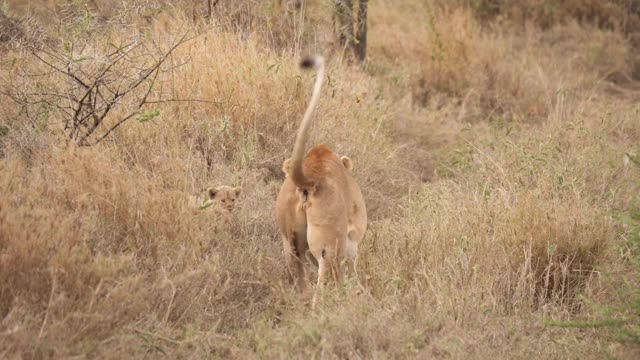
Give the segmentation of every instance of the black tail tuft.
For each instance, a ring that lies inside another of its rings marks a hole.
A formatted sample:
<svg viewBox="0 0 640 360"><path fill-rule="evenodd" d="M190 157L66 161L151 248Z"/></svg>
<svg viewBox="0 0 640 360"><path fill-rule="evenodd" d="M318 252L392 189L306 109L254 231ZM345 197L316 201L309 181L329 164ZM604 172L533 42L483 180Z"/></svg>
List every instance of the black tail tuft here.
<svg viewBox="0 0 640 360"><path fill-rule="evenodd" d="M306 57L300 62L300 66L303 68L312 68L316 66L316 62L315 58L311 57Z"/></svg>

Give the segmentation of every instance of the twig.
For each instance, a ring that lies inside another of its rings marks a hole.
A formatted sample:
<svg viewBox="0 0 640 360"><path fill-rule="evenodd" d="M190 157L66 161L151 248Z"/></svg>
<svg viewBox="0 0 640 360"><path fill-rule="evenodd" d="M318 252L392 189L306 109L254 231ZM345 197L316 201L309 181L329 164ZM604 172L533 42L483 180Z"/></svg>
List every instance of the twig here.
<svg viewBox="0 0 640 360"><path fill-rule="evenodd" d="M134 329L135 332L140 334L143 335L154 337L176 345L180 345L184 342L168 338L161 335L156 334L141 330L137 329Z"/></svg>
<svg viewBox="0 0 640 360"><path fill-rule="evenodd" d="M151 91L158 75L157 67L156 72L146 93L143 98L140 102L137 109L133 112L119 121L100 137L95 141L94 145L100 142L113 131L125 122L135 115L139 114L140 110L146 103L146 99ZM97 126L95 126L92 130L86 134L79 142L79 144L83 144L87 137L91 135ZM103 116L107 116L106 115L107 110L106 110Z"/></svg>
<svg viewBox="0 0 640 360"><path fill-rule="evenodd" d="M226 102L220 101L216 101L200 99L159 99L157 100L147 100L145 104L165 103L174 102L188 102L205 103L210 104L221 105L225 103Z"/></svg>
<svg viewBox="0 0 640 360"><path fill-rule="evenodd" d="M56 286L56 279L55 275L52 270L51 274L52 278L52 282L50 295L46 310L44 319L39 332L38 338L42 338L48 319L49 313L50 308L53 301L53 297L55 292Z"/></svg>

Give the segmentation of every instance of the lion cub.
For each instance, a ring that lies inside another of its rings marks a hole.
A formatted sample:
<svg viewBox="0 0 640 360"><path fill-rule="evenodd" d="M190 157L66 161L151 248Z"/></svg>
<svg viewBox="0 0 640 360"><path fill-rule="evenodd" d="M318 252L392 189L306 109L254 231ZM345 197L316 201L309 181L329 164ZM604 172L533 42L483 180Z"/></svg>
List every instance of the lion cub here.
<svg viewBox="0 0 640 360"><path fill-rule="evenodd" d="M241 187L232 187L223 185L213 187L209 187L204 190L204 194L197 196L190 196L189 202L191 208L201 210L212 210L220 221L221 225L228 227L231 220L232 212L234 209L242 189Z"/></svg>
<svg viewBox="0 0 640 360"><path fill-rule="evenodd" d="M236 200L238 199L242 189L241 187L235 187L235 188L224 185L222 185L215 187L210 187L206 189L206 193L208 205L204 206L206 207L210 206L210 203L217 201L223 210L230 212L234 209Z"/></svg>

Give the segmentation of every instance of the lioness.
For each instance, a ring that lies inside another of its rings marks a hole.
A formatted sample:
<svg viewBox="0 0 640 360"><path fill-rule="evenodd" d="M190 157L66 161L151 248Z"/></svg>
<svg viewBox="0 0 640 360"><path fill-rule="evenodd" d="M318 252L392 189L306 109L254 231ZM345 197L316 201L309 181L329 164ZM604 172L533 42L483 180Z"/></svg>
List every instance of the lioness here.
<svg viewBox="0 0 640 360"><path fill-rule="evenodd" d="M311 253L318 263L317 289L312 301L312 308L316 305L318 292L327 280L328 271L339 284L342 280L341 261L345 256L353 259L355 264L358 245L364 235L367 223L366 206L359 187L351 175L352 161L347 157L340 158L324 145L320 144L314 147L304 157L305 146L312 113L317 105L324 76L324 61L320 56L302 61L301 66L307 68L316 67L318 72L310 103L305 113L297 135L292 157L283 163L283 170L287 175L278 195L276 203L276 214L277 222L284 246L284 252L290 275L296 287L304 294L307 290L307 280L306 269L308 265L307 250Z"/></svg>

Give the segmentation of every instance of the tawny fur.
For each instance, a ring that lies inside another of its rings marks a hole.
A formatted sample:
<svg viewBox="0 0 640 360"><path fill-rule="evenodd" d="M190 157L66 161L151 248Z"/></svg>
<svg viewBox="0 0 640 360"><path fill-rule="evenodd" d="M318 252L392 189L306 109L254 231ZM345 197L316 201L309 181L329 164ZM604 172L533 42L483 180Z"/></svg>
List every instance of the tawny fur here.
<svg viewBox="0 0 640 360"><path fill-rule="evenodd" d="M276 215L278 227L283 241L285 255L292 281L300 291L306 292L308 288L306 270L309 264L307 253L311 253L318 263L317 291L313 301L315 307L318 290L325 284L329 273L339 284L342 280L342 272L340 264L345 256L355 259L357 255L357 248L365 233L367 222L365 203L359 187L351 175L353 164L349 157L340 158L327 147L321 144L314 147L304 157L304 150L312 112L317 105L324 74L324 63L321 57L306 61L302 65L312 65L319 69L311 100L299 129L292 157L283 163L283 170L287 175L282 186L276 202Z"/></svg>
<svg viewBox="0 0 640 360"><path fill-rule="evenodd" d="M233 210L235 206L236 200L238 199L242 189L241 187L230 187L225 185L221 185L216 187L210 187L206 189L206 195L209 201L218 202L221 208L229 212Z"/></svg>
<svg viewBox="0 0 640 360"><path fill-rule="evenodd" d="M219 227L228 229L232 220L232 212L237 204L242 188L240 187L232 187L224 185L209 187L204 190L203 193L197 196L189 196L189 206L196 211L205 211L215 217Z"/></svg>

